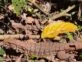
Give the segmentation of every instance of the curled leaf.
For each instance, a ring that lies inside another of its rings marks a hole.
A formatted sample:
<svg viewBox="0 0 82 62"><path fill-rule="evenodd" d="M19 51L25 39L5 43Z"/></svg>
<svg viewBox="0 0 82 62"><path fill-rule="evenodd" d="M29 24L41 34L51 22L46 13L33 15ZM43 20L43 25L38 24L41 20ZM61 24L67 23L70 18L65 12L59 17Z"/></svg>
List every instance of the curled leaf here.
<svg viewBox="0 0 82 62"><path fill-rule="evenodd" d="M78 27L72 23L68 22L58 21L59 22L55 22L50 24L45 27L44 28L42 34L41 33L41 38L54 38L58 36L59 34L71 32L75 32L77 29L78 31Z"/></svg>

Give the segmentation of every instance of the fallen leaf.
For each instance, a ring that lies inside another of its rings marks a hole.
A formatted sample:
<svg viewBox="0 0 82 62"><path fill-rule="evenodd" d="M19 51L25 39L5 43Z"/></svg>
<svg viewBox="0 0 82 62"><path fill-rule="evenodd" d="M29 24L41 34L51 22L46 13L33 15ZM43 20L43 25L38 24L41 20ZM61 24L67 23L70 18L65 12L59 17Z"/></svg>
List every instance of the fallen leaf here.
<svg viewBox="0 0 82 62"><path fill-rule="evenodd" d="M55 22L48 25L44 27L43 31L41 35L41 38L54 38L58 36L59 34L71 32L76 32L74 31L78 30L78 27L72 23L68 22L60 21L56 22Z"/></svg>

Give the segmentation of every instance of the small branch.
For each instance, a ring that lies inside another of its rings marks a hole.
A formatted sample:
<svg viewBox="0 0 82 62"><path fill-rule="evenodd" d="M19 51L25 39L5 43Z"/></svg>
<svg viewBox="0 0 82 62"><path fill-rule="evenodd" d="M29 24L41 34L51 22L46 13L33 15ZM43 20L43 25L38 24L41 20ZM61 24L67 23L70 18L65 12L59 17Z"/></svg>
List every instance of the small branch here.
<svg viewBox="0 0 82 62"><path fill-rule="evenodd" d="M41 37L38 35L26 35L18 34L14 34L12 35L0 35L0 40L9 39L13 39L18 38L16 39L21 38L23 38L25 36L30 36L28 37L32 39L36 38L37 39Z"/></svg>
<svg viewBox="0 0 82 62"><path fill-rule="evenodd" d="M80 2L79 5L78 17L79 20L81 18L82 10L82 2Z"/></svg>
<svg viewBox="0 0 82 62"><path fill-rule="evenodd" d="M58 14L56 14L51 17L51 16L47 18L52 20L55 19L56 19L60 17L65 16L69 13L68 12L75 8L75 5L71 6L70 6L65 10Z"/></svg>
<svg viewBox="0 0 82 62"><path fill-rule="evenodd" d="M53 52L66 51L74 51L82 49L82 42L79 41L78 43L77 41L72 43L73 42L69 43L65 43L67 44L61 43L51 43L53 42L49 43L45 42L41 43L43 42L38 43L26 41L25 42L21 42L20 40L13 39L15 40L5 40L4 43L14 45L23 51L26 51L28 54L29 55L33 54L32 55L34 54L38 56L45 56L52 55L55 53ZM71 46L71 47L70 48L70 46ZM13 47L12 46L12 48L13 48ZM44 51L45 51L45 52L44 53ZM47 53L49 54L46 54Z"/></svg>
<svg viewBox="0 0 82 62"><path fill-rule="evenodd" d="M34 2L36 1L27 0L31 3L37 8L44 14L47 16L48 16L48 13L44 12L41 8L42 7L39 7L37 3Z"/></svg>

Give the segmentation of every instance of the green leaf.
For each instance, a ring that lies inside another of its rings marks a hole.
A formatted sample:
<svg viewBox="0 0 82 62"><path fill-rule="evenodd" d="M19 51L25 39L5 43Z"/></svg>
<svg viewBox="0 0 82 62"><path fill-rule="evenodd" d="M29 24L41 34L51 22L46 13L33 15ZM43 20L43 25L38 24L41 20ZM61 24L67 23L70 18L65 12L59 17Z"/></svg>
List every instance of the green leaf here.
<svg viewBox="0 0 82 62"><path fill-rule="evenodd" d="M34 60L37 56L33 54L33 55L30 56L30 59Z"/></svg>
<svg viewBox="0 0 82 62"><path fill-rule="evenodd" d="M73 35L70 33L65 33L67 34L67 38L69 38L69 40L73 40Z"/></svg>
<svg viewBox="0 0 82 62"><path fill-rule="evenodd" d="M80 20L82 21L82 16L81 14Z"/></svg>
<svg viewBox="0 0 82 62"><path fill-rule="evenodd" d="M14 12L18 15L20 15L20 10L21 12L22 8L26 6L26 0L12 0L12 4L14 7Z"/></svg>
<svg viewBox="0 0 82 62"><path fill-rule="evenodd" d="M5 53L4 49L0 47L0 55L4 55Z"/></svg>
<svg viewBox="0 0 82 62"><path fill-rule="evenodd" d="M4 62L4 61L3 57L0 57L0 62Z"/></svg>
<svg viewBox="0 0 82 62"><path fill-rule="evenodd" d="M81 30L82 30L82 25L78 25L78 29Z"/></svg>

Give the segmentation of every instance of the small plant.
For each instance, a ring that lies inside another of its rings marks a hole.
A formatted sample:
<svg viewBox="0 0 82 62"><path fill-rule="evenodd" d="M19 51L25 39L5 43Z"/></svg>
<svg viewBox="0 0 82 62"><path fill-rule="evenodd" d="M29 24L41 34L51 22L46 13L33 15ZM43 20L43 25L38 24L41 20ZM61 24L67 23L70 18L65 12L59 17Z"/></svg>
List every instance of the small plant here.
<svg viewBox="0 0 82 62"><path fill-rule="evenodd" d="M67 34L67 38L70 40L73 40L73 35L70 33L65 33Z"/></svg>
<svg viewBox="0 0 82 62"><path fill-rule="evenodd" d="M24 8L26 5L26 0L12 0L12 4L14 8L14 12L18 15L20 15L22 8Z"/></svg>

